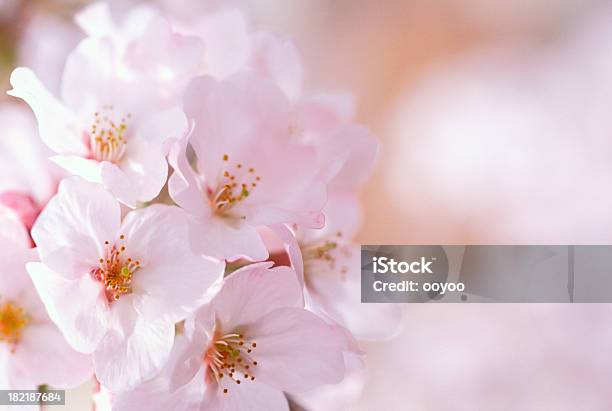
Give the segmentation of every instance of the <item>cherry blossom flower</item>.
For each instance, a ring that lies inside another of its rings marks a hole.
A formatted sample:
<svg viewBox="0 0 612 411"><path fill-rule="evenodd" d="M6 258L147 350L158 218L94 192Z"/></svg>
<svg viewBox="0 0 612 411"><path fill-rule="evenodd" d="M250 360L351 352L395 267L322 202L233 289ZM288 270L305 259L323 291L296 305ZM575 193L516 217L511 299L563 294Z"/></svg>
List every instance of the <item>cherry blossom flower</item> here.
<svg viewBox="0 0 612 411"><path fill-rule="evenodd" d="M284 243L291 262L305 288L306 301L309 307L320 314L332 318L350 329L358 338L367 339L387 338L395 332L400 321L401 311L398 306L387 304L365 305L361 304L360 246L352 242L361 219L357 191L370 175L375 163L379 143L364 127L353 124L353 114L352 101L345 95L320 94L303 97L292 105L292 138L315 149L319 163L320 179L327 182L328 201L323 211L326 217L325 228L316 231L296 224L290 229L282 225L273 226L273 230Z"/></svg>
<svg viewBox="0 0 612 411"><path fill-rule="evenodd" d="M114 404L116 410L134 409L127 405L142 403L146 397L151 403L161 405L154 410L164 409L161 404L177 404L173 401L182 401L180 406L172 406L178 410L241 410L250 409L289 410L284 393L304 393L322 385L339 383L345 376L344 353L356 352L354 342L343 327L329 324L312 313L301 308L301 290L293 271L287 267L270 268L272 263L256 263L243 268L227 277L221 290L209 304L198 311L193 319L186 321L185 334L178 338L172 358L159 377L142 385L136 391L119 396Z"/></svg>
<svg viewBox="0 0 612 411"><path fill-rule="evenodd" d="M185 99L185 111L195 127L189 141L197 157L196 172L186 159L186 140L175 146L168 158L176 172L169 179L169 191L172 199L194 217L193 243L196 248L203 247L216 257L232 260L241 257L262 260L267 258L268 253L257 231L256 227L280 223L298 223L306 227L319 228L325 223L321 211L326 199L325 186L321 180L317 168L316 150L290 138L289 103L281 91L271 83L244 73L221 82L205 76L195 79L188 88Z"/></svg>
<svg viewBox="0 0 612 411"><path fill-rule="evenodd" d="M4 218L0 218L0 313L0 386L4 389L37 389L39 385L48 384L61 388L69 388L79 385L93 374L93 365L91 357L77 352L71 348L56 325L51 321L39 296L25 268L26 263L36 261L37 257L35 250L29 248L29 241L18 242L15 237L7 238L13 233L4 231L5 223Z"/></svg>
<svg viewBox="0 0 612 411"><path fill-rule="evenodd" d="M290 261L305 289L304 293L307 307L323 316L328 317L348 328L359 339L371 340L388 338L396 332L401 319L401 308L395 304L361 304L361 257L360 246L352 241L359 223L360 215L354 195L333 193L324 211L327 218L325 227L320 230L312 230L294 226L292 230L282 225L273 227L274 232L284 241Z"/></svg>
<svg viewBox="0 0 612 411"><path fill-rule="evenodd" d="M73 347L82 353L93 353L96 375L103 384L113 391L129 390L147 378L151 378L161 369L171 351L175 333L175 322L180 321L205 301L207 288L223 273L223 264L193 254L189 245L187 220L183 211L173 206L155 205L131 212L121 221L119 203L100 185L75 177L62 181L57 194L42 212L32 230L32 235L38 247L41 263L29 263L27 268L53 321L57 324Z"/></svg>
<svg viewBox="0 0 612 411"><path fill-rule="evenodd" d="M36 115L42 140L57 154L52 159L73 174L79 175L93 182L101 182L123 203L132 207L151 200L158 195L167 178L167 164L165 158L169 140L181 137L186 131L187 123L180 106L180 97L190 69L198 66L188 62L201 59L202 51L199 39L184 37L172 32L168 24L152 18L139 35L122 43L113 36L104 37L92 36L84 39L68 57L62 80L61 100L50 94L32 71L25 68L17 68L11 76L12 89L8 94L25 99Z"/></svg>
<svg viewBox="0 0 612 411"><path fill-rule="evenodd" d="M303 88L304 76L304 70L302 60L297 48L292 42L268 32L259 30L254 30L251 23L240 10L231 8L218 8L214 11L208 10L204 12L182 13L187 8L182 3L180 10L172 10L171 14L175 16L177 30L183 33L201 38L206 48L202 74L207 74L221 80L244 71L254 72L257 77L275 83L292 100L300 96Z"/></svg>
<svg viewBox="0 0 612 411"><path fill-rule="evenodd" d="M75 22L89 37L106 39L111 41L118 54L122 56L128 69L133 71L140 79L144 79L155 88L162 98L174 104L181 99L185 85L197 74L202 74L204 58L204 44L197 36L178 33L167 19L154 7L144 4L138 5L120 14L120 19L115 19L111 13L108 3L98 2L85 8L75 16Z"/></svg>

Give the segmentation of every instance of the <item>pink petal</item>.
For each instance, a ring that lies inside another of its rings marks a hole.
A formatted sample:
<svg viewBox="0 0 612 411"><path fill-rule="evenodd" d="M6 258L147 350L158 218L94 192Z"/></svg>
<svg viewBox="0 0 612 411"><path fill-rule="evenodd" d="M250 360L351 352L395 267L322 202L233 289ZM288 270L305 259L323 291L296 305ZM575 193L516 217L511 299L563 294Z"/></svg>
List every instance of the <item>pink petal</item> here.
<svg viewBox="0 0 612 411"><path fill-rule="evenodd" d="M135 31L127 45L126 60L131 68L154 83L160 93L163 100L172 105L181 98L187 82L201 71L204 61L204 44L200 38L193 36L187 36L174 32L169 22L152 8L147 9L145 5L135 12L129 13L124 26L129 30Z"/></svg>
<svg viewBox="0 0 612 411"><path fill-rule="evenodd" d="M115 32L116 28L112 18L109 5L103 2L96 2L86 7L77 13L74 18L76 24L89 36L106 36Z"/></svg>
<svg viewBox="0 0 612 411"><path fill-rule="evenodd" d="M241 220L229 218L225 218L214 215L207 220L196 222L193 226L192 240L194 244L195 249L204 254L213 256L217 258L232 261L242 258L248 259L252 261L262 261L268 259L268 252L257 230L253 227Z"/></svg>
<svg viewBox="0 0 612 411"><path fill-rule="evenodd" d="M249 195L248 200L236 207L236 213L245 215L249 223L253 225L267 225L279 223L296 223L315 228L320 228L324 221L321 212L326 200L326 187L321 182L316 180L315 174L317 170L311 166L316 163L316 156L315 151L298 144L292 140L286 141L260 139L251 141L244 149L249 153L259 153L255 156L246 158L242 163L254 168L261 179Z"/></svg>
<svg viewBox="0 0 612 411"><path fill-rule="evenodd" d="M345 373L343 354L350 346L344 329L330 325L312 313L300 308L278 308L252 324L245 331L258 345L252 356L258 363L255 375L259 380L289 393L301 393L325 384L333 384L341 381Z"/></svg>
<svg viewBox="0 0 612 411"><path fill-rule="evenodd" d="M249 265L236 271L226 278L222 288L213 301L217 317L224 329L230 331L239 326L249 324L259 319L274 310L285 307L299 307L302 300L302 292L294 271L287 267L280 267L270 268L271 263L258 263Z"/></svg>
<svg viewBox="0 0 612 411"><path fill-rule="evenodd" d="M61 85L61 98L83 122L81 132L88 132L94 120L94 114L100 110L106 105L113 105L114 109L119 111L122 116L128 113L123 110L134 97L128 95L124 82L116 76L118 60L116 47L108 37L101 38L85 37L67 57ZM106 64L98 64L103 60Z"/></svg>
<svg viewBox="0 0 612 411"><path fill-rule="evenodd" d="M11 209L3 205L0 205L0 237L7 239L12 243L20 245L24 247L29 247L31 244L31 240L27 228L16 213Z"/></svg>
<svg viewBox="0 0 612 411"><path fill-rule="evenodd" d="M0 236L0 298L15 301L34 319L41 322L48 321L48 316L45 308L38 294L26 269L26 264L30 262L34 262L38 260L38 256L35 249L28 248L29 246L21 244L17 244Z"/></svg>
<svg viewBox="0 0 612 411"><path fill-rule="evenodd" d="M198 373L205 370L203 359L204 354L210 343L210 332L214 329L215 323L214 312L210 306L205 306L196 314L195 318L190 318L187 322L192 321L196 322L192 330L187 330L188 326L186 326L186 331L183 335L176 338L171 358L165 368L163 375L168 381L168 389L173 393L182 389L191 382Z"/></svg>
<svg viewBox="0 0 612 411"><path fill-rule="evenodd" d="M345 354L345 361L348 373L347 377L340 384L328 385L324 386L292 398L301 406L308 410L344 411L357 404L363 393L367 375L363 365L363 360L359 356L352 354Z"/></svg>
<svg viewBox="0 0 612 411"><path fill-rule="evenodd" d="M275 225L270 227L274 233L283 243L285 251L288 255L291 266L295 271L299 282L302 287L304 287L304 267L302 253L298 242L293 231L285 225Z"/></svg>
<svg viewBox="0 0 612 411"><path fill-rule="evenodd" d="M326 200L326 190L317 168L317 151L312 147L307 147L290 137L289 116L290 108L286 96L273 84L243 73L217 84L211 77L199 77L192 81L185 96L185 111L196 126L190 140L198 159L198 171L206 177L206 189L216 190L228 181L223 172L228 170L239 175L239 183L245 183L249 189L248 197L228 212L233 217L246 219L253 226L281 223L298 223L315 228L321 227L324 221L321 210Z"/></svg>
<svg viewBox="0 0 612 411"><path fill-rule="evenodd" d="M123 393L121 392L115 394L112 405L112 411L140 411L145 403L147 411L166 411L170 410L185 411L198 411L201 400L200 395L200 391L191 384L174 393L169 393L167 385L167 380L160 378L156 378L145 382L132 391Z"/></svg>
<svg viewBox="0 0 612 411"><path fill-rule="evenodd" d="M56 196L52 198L37 220L32 230L32 236L37 246L42 262L54 271L68 278L77 278L98 265L98 260L104 253L104 241L111 241L116 238L120 220L120 207L116 200L100 185L87 182L77 177L62 180Z"/></svg>
<svg viewBox="0 0 612 411"><path fill-rule="evenodd" d="M175 391L171 391L170 387L174 380L171 371L179 353L183 350L187 342L183 336L177 336L173 350L167 364L158 376L141 384L133 391L117 393L114 397L113 406L113 411L133 411L142 409L142 404L147 404L147 410L156 411L178 410L191 411L197 411L202 400L204 378L203 371L201 367L183 384Z"/></svg>
<svg viewBox="0 0 612 411"><path fill-rule="evenodd" d="M92 183L101 183L101 167L98 161L74 155L57 155L49 158L49 159L72 175L79 176Z"/></svg>
<svg viewBox="0 0 612 411"><path fill-rule="evenodd" d="M70 345L79 352L90 353L94 351L107 330L108 326L109 309L102 286L86 274L76 279L67 279L50 270L44 265L40 263L27 263L27 269L38 292L48 312L49 316L62 332Z"/></svg>
<svg viewBox="0 0 612 411"><path fill-rule="evenodd" d="M177 204L191 215L197 219L202 219L207 218L210 213L210 208L206 202L206 194L201 191L201 185L197 178L196 174L188 161L186 152L187 146L187 138L183 138L175 142L172 146L169 153L168 160L174 171L170 177L168 183L168 190L171 197Z"/></svg>
<svg viewBox="0 0 612 411"><path fill-rule="evenodd" d="M378 142L366 128L352 125L346 127L336 135L330 138L330 146L327 150L327 154L333 156L336 151L349 149L349 153L341 169L334 177L330 184L330 188L337 188L354 189L365 182L372 172L377 158L379 147Z"/></svg>
<svg viewBox="0 0 612 411"><path fill-rule="evenodd" d="M273 411L289 411L289 406L286 398L282 391L273 387L255 381L253 382L249 381L239 386L235 385L230 387L230 391L225 394L215 387L211 387L205 393L199 411L256 411L260 410Z"/></svg>
<svg viewBox="0 0 612 411"><path fill-rule="evenodd" d="M207 71L212 75L218 78L226 77L237 72L243 68L251 52L251 38L246 20L243 14L237 10L226 9L214 13L209 16L205 16L199 28L198 33L205 40L206 44L205 62Z"/></svg>
<svg viewBox="0 0 612 411"><path fill-rule="evenodd" d="M316 135L327 135L336 131L350 120L346 118L346 114L341 110L321 99L317 96L308 96L310 97L300 99L293 107L295 121L307 130L308 133L316 133Z"/></svg>
<svg viewBox="0 0 612 411"><path fill-rule="evenodd" d="M175 107L157 112L148 118L144 119L135 132L135 135L148 142L154 143L162 145L170 140L183 138L188 130L187 118L181 108ZM163 152L167 153L168 149Z"/></svg>
<svg viewBox="0 0 612 411"><path fill-rule="evenodd" d="M118 165L108 162L101 162L101 169L102 183L123 203L131 207L136 207L138 203L143 203L151 200L158 195L166 182L168 171L167 163L160 144L152 143L150 144L139 138L130 138L127 145L127 150L122 160Z"/></svg>
<svg viewBox="0 0 612 411"><path fill-rule="evenodd" d="M0 191L18 193L31 197L35 203L45 204L56 191L59 180L63 175L62 170L46 161L52 152L41 140L38 130L36 119L28 107L15 100L14 104L5 103L0 106L0 123L4 124L6 134L12 137L0 139L0 164L2 164L2 172L0 176Z"/></svg>
<svg viewBox="0 0 612 411"><path fill-rule="evenodd" d="M96 374L101 383L113 391L121 392L131 390L144 381L153 377L160 372L171 352L175 335L174 322L165 316L153 321L148 321L138 314L131 305L130 299L123 299L115 302L112 308L109 330L98 346L94 354L94 361Z"/></svg>
<svg viewBox="0 0 612 411"><path fill-rule="evenodd" d="M304 75L301 58L297 49L292 42L278 38L268 33L260 32L255 35L255 43L253 52L251 58L250 65L255 72L264 77L267 77L280 86L287 96L293 100L297 99L300 95L302 91Z"/></svg>
<svg viewBox="0 0 612 411"><path fill-rule="evenodd" d="M240 161L238 155L247 149L246 144L253 143L253 139L258 135L263 135L266 131L278 135L281 129L287 130L288 124L282 124L282 116L289 112L288 102L279 90L271 84L261 82L250 76L244 75L234 77L218 84L212 77L205 76L194 79L187 89L184 99L185 112L196 125L190 140L198 157L198 170L209 179L208 184L216 186L216 179L221 177L220 169L224 166L223 157L227 154L232 161ZM260 146L258 151L246 151L245 153L251 154L265 151ZM242 121L234 121L238 117Z"/></svg>
<svg viewBox="0 0 612 411"><path fill-rule="evenodd" d="M32 108L38 121L39 131L42 139L52 150L58 153L81 155L86 155L88 151L81 137L81 129L78 121L74 114L59 101L49 93L32 71L26 68L16 68L11 75L11 84L14 88L7 93L22 99Z"/></svg>
<svg viewBox="0 0 612 411"><path fill-rule="evenodd" d="M0 193L0 206L5 207L12 211L20 222L27 228L31 228L39 213L39 207L35 202L31 196L16 192L5 191Z"/></svg>
<svg viewBox="0 0 612 411"><path fill-rule="evenodd" d="M93 375L93 364L91 356L78 353L71 348L55 325L49 324L38 324L26 327L24 333L11 362L10 373L11 382L25 389L35 389L42 384L47 384L60 388L73 388L83 383Z"/></svg>
<svg viewBox="0 0 612 411"><path fill-rule="evenodd" d="M133 211L126 216L120 231L125 235L126 255L141 262L142 268L136 272L132 283L135 307L146 319L154 319L165 315L177 322L181 320L205 301L207 291L211 284L223 276L224 264L198 255L193 252L189 242L189 230L187 217L183 210L173 206L153 205L143 209Z"/></svg>
<svg viewBox="0 0 612 411"><path fill-rule="evenodd" d="M326 218L325 227L316 230L306 229L299 229L299 236L302 242L307 243L313 241L324 239L328 239L335 241L346 242L354 238L358 231L362 220L362 213L357 193L353 191L332 190L328 196L328 201L323 210Z"/></svg>

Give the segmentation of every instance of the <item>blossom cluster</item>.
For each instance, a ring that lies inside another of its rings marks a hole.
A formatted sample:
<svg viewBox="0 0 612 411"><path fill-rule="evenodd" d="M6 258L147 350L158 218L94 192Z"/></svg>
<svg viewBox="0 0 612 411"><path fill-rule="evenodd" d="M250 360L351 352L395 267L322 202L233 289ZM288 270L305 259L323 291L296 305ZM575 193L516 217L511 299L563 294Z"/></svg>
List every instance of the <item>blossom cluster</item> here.
<svg viewBox="0 0 612 411"><path fill-rule="evenodd" d="M234 10L216 11L185 25L149 6L136 7L115 19L106 4L89 5L74 17L84 36L66 58L58 94L48 88L39 73L23 66L12 71L10 95L23 100L34 113L35 121L18 103L0 109L0 117L15 136L3 136L0 145L8 172L0 180L0 278L0 387L33 389L42 384L68 389L94 378L100 389L94 397L98 409L135 410L146 404L148 410L288 410L291 401L316 409L342 408L341 390L358 396L364 354L358 341L389 337L398 325L400 311L391 305L360 304L360 252L353 239L360 222L357 192L373 168L378 145L367 129L354 123L353 101L344 94L306 92L304 85L304 69L294 44L271 33L251 29L244 17ZM333 399L324 390L335 389Z"/></svg>

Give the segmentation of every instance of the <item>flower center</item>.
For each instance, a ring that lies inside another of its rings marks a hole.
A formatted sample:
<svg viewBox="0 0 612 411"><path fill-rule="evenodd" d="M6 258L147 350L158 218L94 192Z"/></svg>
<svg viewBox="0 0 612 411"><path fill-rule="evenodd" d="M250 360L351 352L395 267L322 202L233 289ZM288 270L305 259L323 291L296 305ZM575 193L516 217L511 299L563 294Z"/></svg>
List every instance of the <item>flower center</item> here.
<svg viewBox="0 0 612 411"><path fill-rule="evenodd" d="M225 382L229 384L234 383L240 385L242 381L254 381L253 368L257 366L258 362L253 358L253 351L257 348L257 343L244 338L244 335L240 333L232 333L216 337L204 356L204 361L208 368L209 375L211 375L226 395L229 390Z"/></svg>
<svg viewBox="0 0 612 411"><path fill-rule="evenodd" d="M127 128L127 122L125 117L116 122L113 115L113 106L104 106L101 112L94 112L94 121L92 124L90 132L90 146L93 158L98 161L107 161L117 163L124 155L126 150L127 138L126 132ZM127 118L131 117L128 113Z"/></svg>
<svg viewBox="0 0 612 411"><path fill-rule="evenodd" d="M320 273L338 272L342 281L346 280L348 271L348 267L344 266L339 267L336 257L336 253L340 252L349 257L351 252L346 248L341 246L336 239L342 238L342 232L337 232L334 240L328 239L302 244L301 249L304 265L305 282L308 280L308 276Z"/></svg>
<svg viewBox="0 0 612 411"><path fill-rule="evenodd" d="M99 266L93 269L91 273L94 278L105 286L107 299L110 302L118 300L121 296L132 292L132 281L134 273L141 268L141 263L126 256L126 247L124 244L125 236L121 234L120 241L116 244L111 246L109 241L105 241L105 255L98 260Z"/></svg>
<svg viewBox="0 0 612 411"><path fill-rule="evenodd" d="M223 157L224 165L221 178L217 189L208 188L208 194L213 211L221 214L225 213L233 207L246 199L256 187L261 178L255 175L255 169L251 167L245 167L240 162L232 165L229 161L229 157L226 153Z"/></svg>
<svg viewBox="0 0 612 411"><path fill-rule="evenodd" d="M23 328L30 323L31 319L27 313L20 307L11 301L8 301L4 303L0 303L0 342L5 342L11 347L11 351L14 352L17 344L20 340Z"/></svg>

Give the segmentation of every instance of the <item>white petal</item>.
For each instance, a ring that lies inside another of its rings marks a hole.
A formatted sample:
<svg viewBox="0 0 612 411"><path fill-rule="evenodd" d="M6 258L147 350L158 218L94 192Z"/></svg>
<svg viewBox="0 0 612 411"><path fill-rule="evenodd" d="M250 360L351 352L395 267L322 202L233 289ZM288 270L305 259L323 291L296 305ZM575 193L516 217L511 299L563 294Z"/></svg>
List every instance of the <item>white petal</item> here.
<svg viewBox="0 0 612 411"><path fill-rule="evenodd" d="M96 282L87 274L77 279L66 279L50 270L41 263L27 263L27 269L38 292L48 312L49 316L62 332L70 345L79 352L90 353L94 351L107 330L108 324L109 310L103 288L100 284Z"/></svg>
<svg viewBox="0 0 612 411"><path fill-rule="evenodd" d="M326 384L336 384L344 378L345 370L343 354L349 347L346 331L340 327L328 324L314 314L301 308L281 308L271 312L254 324L245 329L244 333L256 341L257 346L253 351L252 356L258 363L253 373L259 380L289 393L301 393Z"/></svg>
<svg viewBox="0 0 612 411"><path fill-rule="evenodd" d="M107 36L115 33L117 28L114 23L111 14L109 5L104 2L97 2L86 7L75 15L75 23L89 36Z"/></svg>
<svg viewBox="0 0 612 411"><path fill-rule="evenodd" d="M223 328L229 330L254 322L273 310L286 307L299 307L302 302L302 292L295 273L292 269L285 267L269 268L272 263L256 263L238 270L227 277L220 292L212 301Z"/></svg>
<svg viewBox="0 0 612 411"><path fill-rule="evenodd" d="M32 236L38 248L41 260L47 266L60 274L70 278L76 278L90 271L92 267L97 267L99 258L104 255L104 240L113 241L117 235L120 219L120 207L116 200L99 184L89 183L78 177L62 180L56 196L52 198L37 220L32 230Z"/></svg>
<svg viewBox="0 0 612 411"><path fill-rule="evenodd" d="M54 324L48 323L27 327L14 355L11 368L11 381L15 382L19 379L25 383L21 386L33 388L43 384L47 384L60 388L73 388L83 383L93 376L93 362L91 356L76 352L69 346L64 337ZM27 380L30 384L26 385Z"/></svg>
<svg viewBox="0 0 612 411"><path fill-rule="evenodd" d="M128 143L124 158L118 165L108 162L103 162L101 166L102 182L121 202L133 208L137 206L138 202L142 203L152 200L159 194L167 179L168 169L166 160L160 145L154 143L150 144L140 139L132 138Z"/></svg>
<svg viewBox="0 0 612 411"><path fill-rule="evenodd" d="M50 160L57 164L68 172L73 175L79 176L92 183L101 183L101 172L100 163L94 160L85 158L80 156L70 155L59 155L57 156L50 157Z"/></svg>
<svg viewBox="0 0 612 411"><path fill-rule="evenodd" d="M242 220L222 217L213 214L208 220L201 220L192 225L192 241L196 251L221 259L232 261L242 258L248 259L252 261L264 261L269 257L268 252L256 228L251 226Z"/></svg>
<svg viewBox="0 0 612 411"><path fill-rule="evenodd" d="M26 68L18 68L13 71L10 81L13 88L8 94L22 99L32 108L37 119L41 138L54 152L69 154L86 155L88 151L81 134L81 127L75 115L58 100L50 94L32 71Z"/></svg>
<svg viewBox="0 0 612 411"><path fill-rule="evenodd" d="M169 153L168 160L174 171L170 177L168 183L168 190L171 197L177 204L192 216L198 219L202 219L207 218L210 214L210 207L205 201L205 194L201 190L201 185L195 172L188 161L186 152L187 146L187 138L183 138L175 142L172 146Z"/></svg>
<svg viewBox="0 0 612 411"><path fill-rule="evenodd" d="M175 333L174 322L163 317L154 321L146 321L132 308L130 298L124 298L114 303L109 331L99 345L94 354L94 361L96 373L100 382L111 390L120 392L131 390L144 381L157 375L167 361L172 349Z"/></svg>
<svg viewBox="0 0 612 411"><path fill-rule="evenodd" d="M121 231L126 237L126 254L141 263L142 268L135 272L132 286L134 291L135 307L145 318L154 319L163 315L178 321L183 319L205 301L208 288L223 275L224 264L201 256L194 253L189 242L189 229L186 214L179 207L160 205L154 205L144 209L133 211L125 218Z"/></svg>

